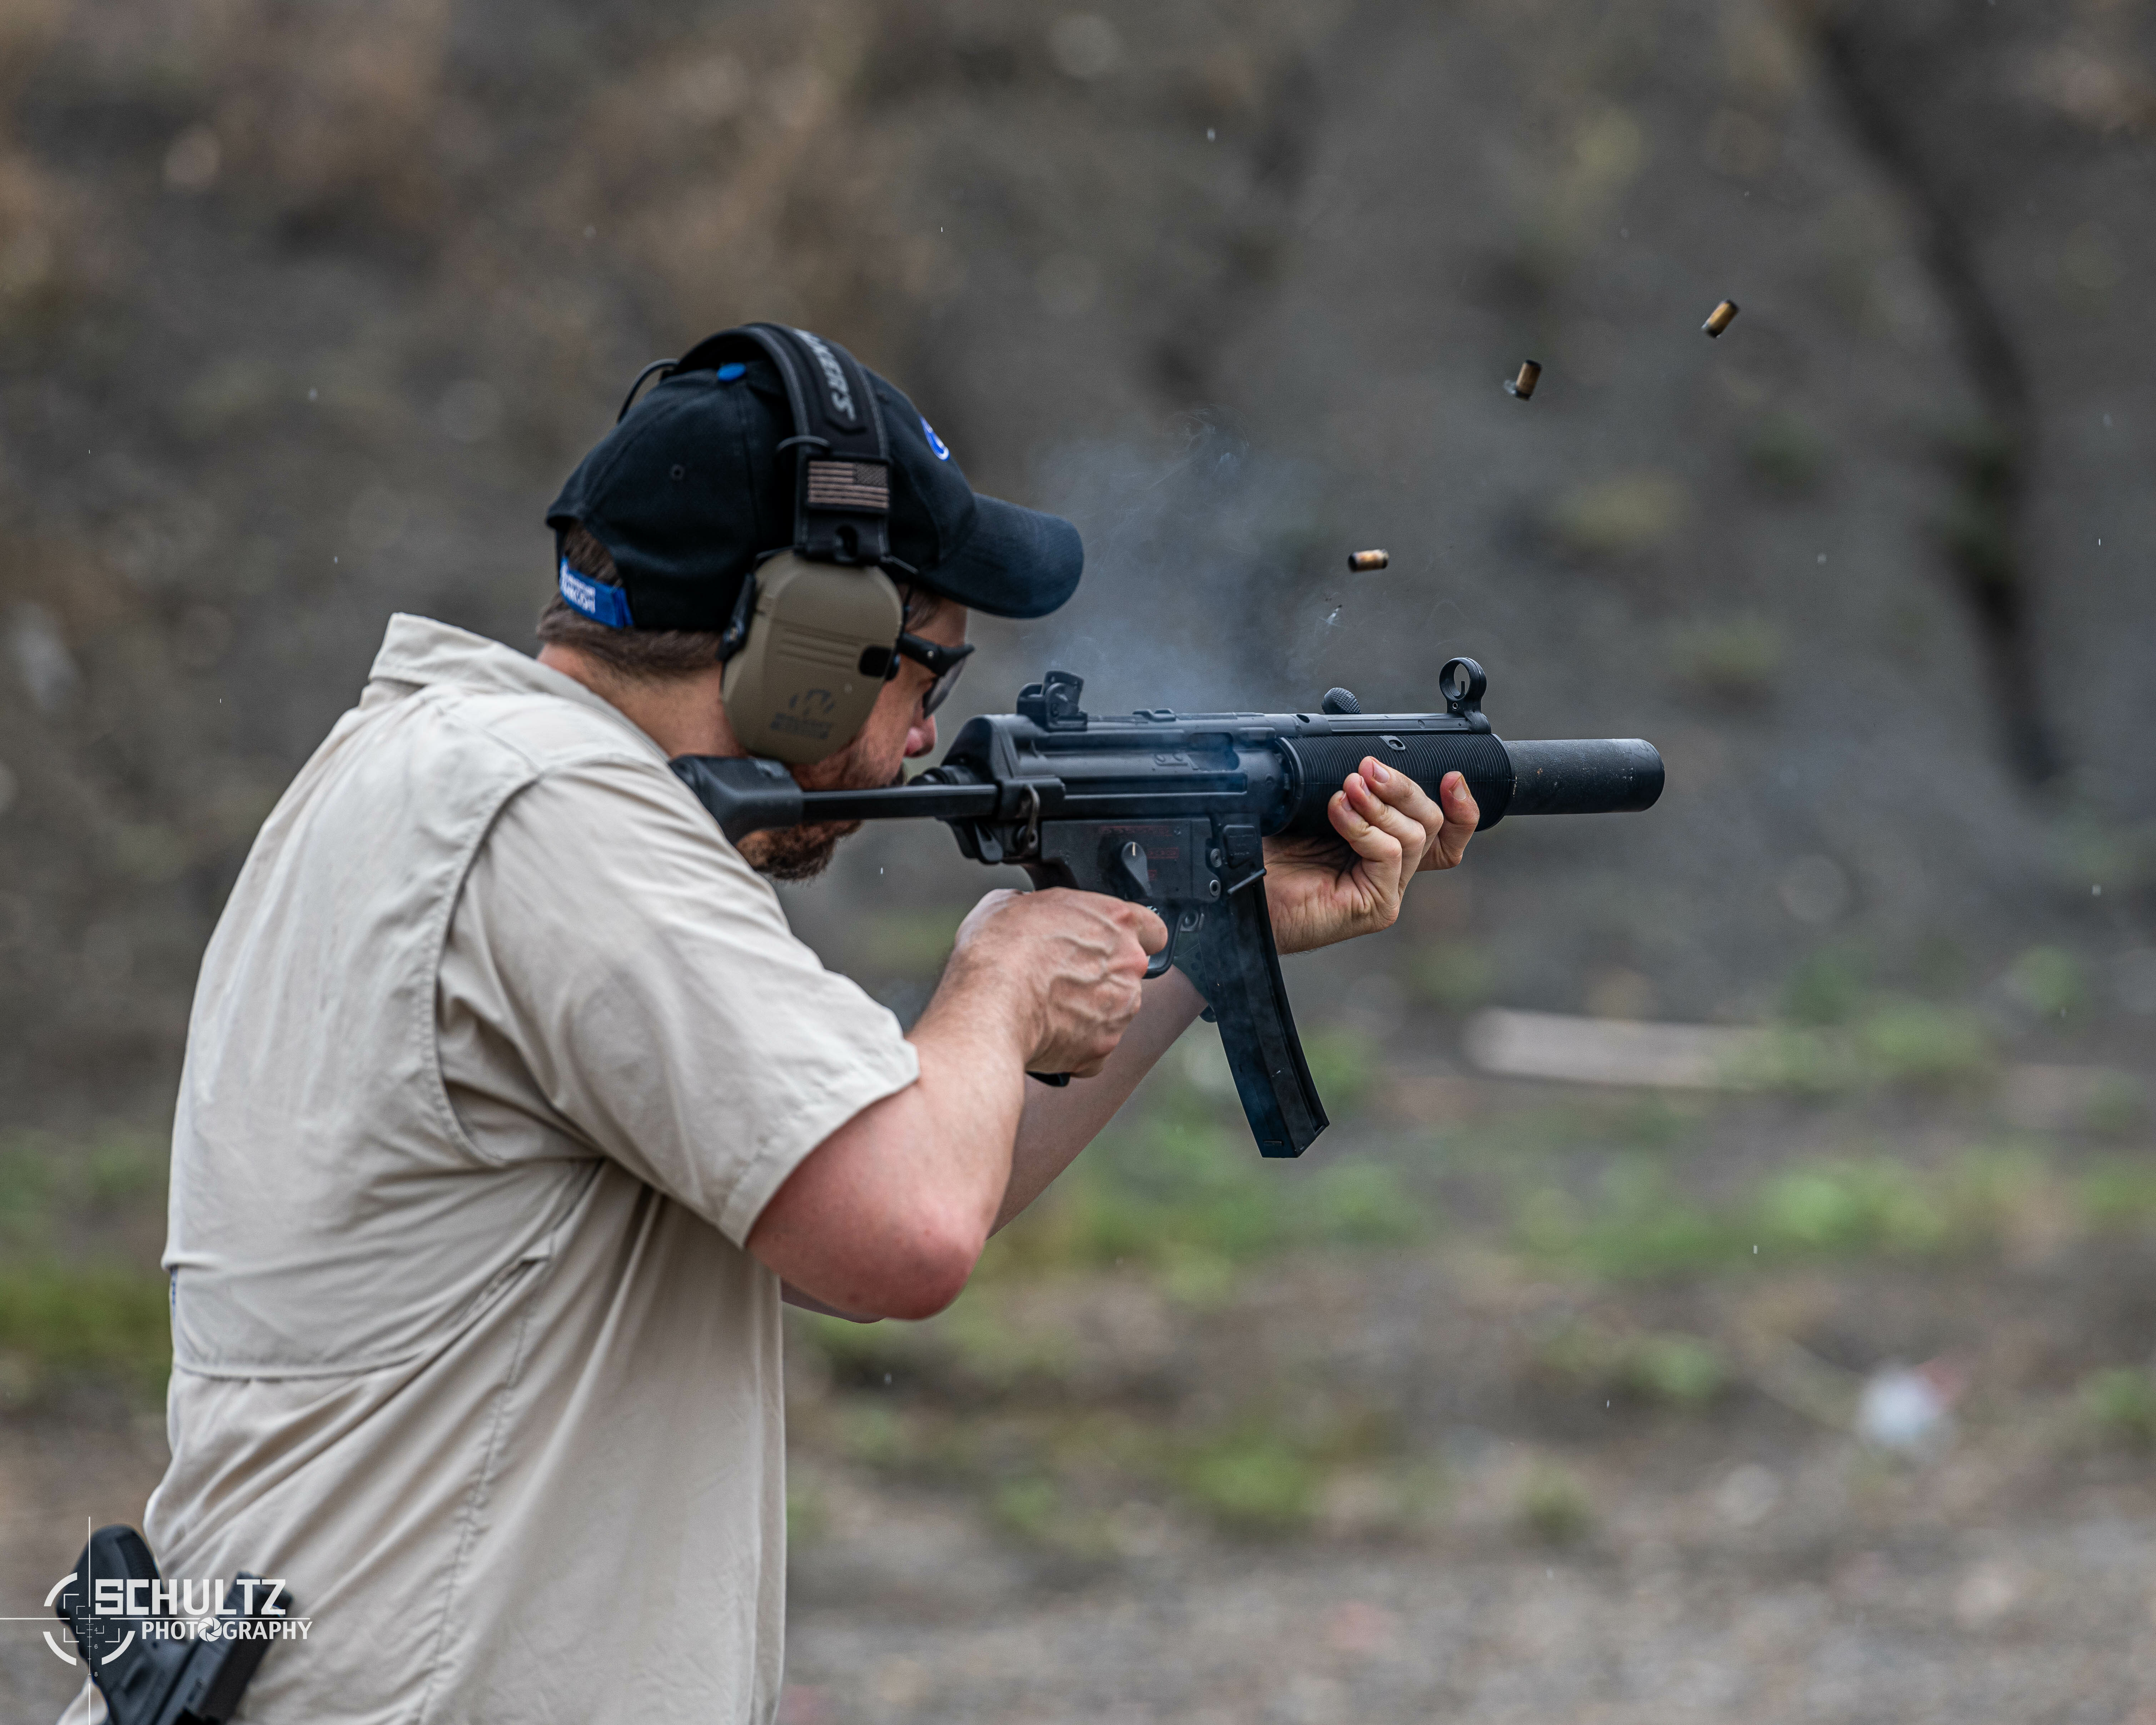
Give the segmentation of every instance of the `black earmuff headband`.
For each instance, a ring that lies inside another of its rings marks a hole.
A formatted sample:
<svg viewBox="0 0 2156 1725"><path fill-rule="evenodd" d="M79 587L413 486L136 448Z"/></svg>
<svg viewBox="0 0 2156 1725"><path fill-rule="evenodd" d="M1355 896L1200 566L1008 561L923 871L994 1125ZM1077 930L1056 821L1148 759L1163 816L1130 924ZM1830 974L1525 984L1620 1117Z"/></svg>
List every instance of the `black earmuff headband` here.
<svg viewBox="0 0 2156 1725"><path fill-rule="evenodd" d="M879 566L911 575L911 569L892 556L889 542L890 454L884 422L867 373L845 349L808 331L773 323L756 323L725 331L705 339L679 360L654 362L638 376L617 419L624 418L645 378L716 367L747 343L773 362L784 385L791 409L792 434L778 444L778 451L797 449L793 552L807 559L854 566Z"/></svg>

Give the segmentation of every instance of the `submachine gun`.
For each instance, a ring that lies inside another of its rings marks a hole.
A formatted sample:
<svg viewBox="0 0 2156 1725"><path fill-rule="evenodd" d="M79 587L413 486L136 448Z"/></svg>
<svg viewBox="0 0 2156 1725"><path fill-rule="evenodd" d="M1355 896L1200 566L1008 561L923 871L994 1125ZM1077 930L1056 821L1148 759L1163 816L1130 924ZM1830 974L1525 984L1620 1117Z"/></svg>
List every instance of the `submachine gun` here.
<svg viewBox="0 0 2156 1725"><path fill-rule="evenodd" d="M1170 938L1145 973L1151 978L1178 963L1208 1002L1256 1142L1265 1157L1298 1157L1329 1123L1301 1048L1279 965L1261 879L1265 837L1332 835L1327 804L1348 773L1371 754L1435 792L1445 773L1461 771L1481 809L1480 830L1510 815L1642 811L1657 801L1665 778L1660 753L1641 739L1502 742L1480 708L1487 679L1475 660L1456 657L1440 669L1441 712L1366 715L1347 690L1330 691L1317 714L1178 714L1163 708L1104 718L1081 710L1081 678L1056 670L1020 692L1017 713L976 716L961 729L941 763L898 788L804 792L780 762L757 758L682 757L671 763L730 838L811 823L927 817L947 822L968 858L1024 867L1038 887L1068 886L1143 902L1163 916Z"/></svg>

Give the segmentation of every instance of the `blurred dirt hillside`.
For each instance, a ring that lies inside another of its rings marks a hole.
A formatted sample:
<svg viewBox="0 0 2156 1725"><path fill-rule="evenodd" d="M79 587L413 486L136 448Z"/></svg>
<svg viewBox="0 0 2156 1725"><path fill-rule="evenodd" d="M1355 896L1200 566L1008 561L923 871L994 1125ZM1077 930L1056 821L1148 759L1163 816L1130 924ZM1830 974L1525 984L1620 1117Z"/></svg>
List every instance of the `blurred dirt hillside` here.
<svg viewBox="0 0 2156 1725"><path fill-rule="evenodd" d="M1052 655L1107 705L1306 705L1336 680L1385 706L1421 704L1445 655L1480 656L1501 732L1649 735L1666 747L1671 790L1654 817L1495 834L1444 928L1507 1004L1701 1018L1764 1016L1791 967L1824 947L1862 953L1873 983L1982 999L2030 947L2066 955L2092 1014L2156 1008L2148 938L2156 872L2155 337L2144 311L2155 256L2156 10L2138 0L1786 7L1645 1L1055 8L944 3L722 6L9 0L0 9L0 1094L12 1121L155 1111L170 1094L196 957L258 819L357 688L390 609L419 609L521 643L547 583L542 506L642 362L732 321L781 316L837 336L911 390L980 485L1070 511L1087 534L1091 572L1067 614L1028 628L993 624L963 698L998 707ZM911 878L939 906L973 890L937 834ZM851 873L803 914L841 959ZM1498 387L1526 357L1548 367L1531 404ZM1348 577L1346 550L1389 547L1387 573ZM1718 342L1698 325L1726 295L1743 310Z"/></svg>

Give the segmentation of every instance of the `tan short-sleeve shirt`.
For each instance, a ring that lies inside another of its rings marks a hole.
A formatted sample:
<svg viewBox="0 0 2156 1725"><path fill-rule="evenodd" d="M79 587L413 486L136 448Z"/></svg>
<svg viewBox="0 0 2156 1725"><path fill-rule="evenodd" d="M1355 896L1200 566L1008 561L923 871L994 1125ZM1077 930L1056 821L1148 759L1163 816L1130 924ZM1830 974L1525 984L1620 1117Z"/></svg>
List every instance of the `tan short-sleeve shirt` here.
<svg viewBox="0 0 2156 1725"><path fill-rule="evenodd" d="M312 1627L305 1643L277 1643L249 1689L241 1717L339 1725L768 1720L780 1672L784 1534L778 1283L742 1248L762 1208L806 1153L860 1109L915 1081L918 1063L892 1016L793 938L772 889L747 866L639 730L581 685L504 647L421 618L394 618L367 690L288 790L258 839L204 958L176 1121L167 1266L174 1275L172 1467L149 1507L146 1532L167 1575L281 1574Z"/></svg>

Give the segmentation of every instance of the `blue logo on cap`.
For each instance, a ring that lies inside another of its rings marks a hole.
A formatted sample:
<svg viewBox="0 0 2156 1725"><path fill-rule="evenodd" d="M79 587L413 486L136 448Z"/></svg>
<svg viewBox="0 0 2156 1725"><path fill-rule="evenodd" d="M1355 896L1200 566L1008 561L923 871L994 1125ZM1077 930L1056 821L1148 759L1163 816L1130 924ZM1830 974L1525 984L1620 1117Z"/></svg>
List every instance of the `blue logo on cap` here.
<svg viewBox="0 0 2156 1725"><path fill-rule="evenodd" d="M948 461L951 458L951 452L925 418L921 415L920 422L930 448L939 461Z"/></svg>
<svg viewBox="0 0 2156 1725"><path fill-rule="evenodd" d="M617 629L634 627L626 594L620 588L597 582L573 570L565 558L560 561L558 571L559 591L566 603L583 614L606 626Z"/></svg>
<svg viewBox="0 0 2156 1725"><path fill-rule="evenodd" d="M747 367L742 362L729 362L719 367L716 373L718 381L724 382L735 381L746 375Z"/></svg>

